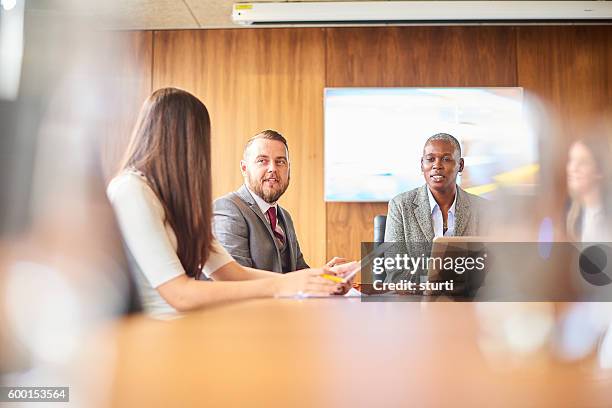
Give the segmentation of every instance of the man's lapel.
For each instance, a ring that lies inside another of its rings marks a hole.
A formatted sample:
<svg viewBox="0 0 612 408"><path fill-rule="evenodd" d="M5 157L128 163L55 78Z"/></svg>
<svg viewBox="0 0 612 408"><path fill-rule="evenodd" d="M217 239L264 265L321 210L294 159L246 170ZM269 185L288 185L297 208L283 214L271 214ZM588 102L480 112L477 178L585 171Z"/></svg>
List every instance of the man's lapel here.
<svg viewBox="0 0 612 408"><path fill-rule="evenodd" d="M273 234L270 223L262 212L249 191L244 184L236 193L245 203L247 203L250 208L260 219L266 227L268 231L269 235L275 244L276 246L276 241Z"/></svg>
<svg viewBox="0 0 612 408"><path fill-rule="evenodd" d="M287 218L286 212L279 204L277 207L278 209L279 217L282 221L282 225L284 229L285 237L287 249L289 250L291 266L291 270L296 270L297 264L297 240L294 229L290 227L287 221L288 217Z"/></svg>

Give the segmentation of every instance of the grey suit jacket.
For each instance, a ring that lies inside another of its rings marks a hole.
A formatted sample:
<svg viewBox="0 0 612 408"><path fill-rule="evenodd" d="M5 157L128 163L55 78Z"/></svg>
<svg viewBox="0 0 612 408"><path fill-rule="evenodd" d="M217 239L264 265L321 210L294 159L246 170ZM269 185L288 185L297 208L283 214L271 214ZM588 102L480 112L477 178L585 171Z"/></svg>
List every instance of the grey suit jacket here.
<svg viewBox="0 0 612 408"><path fill-rule="evenodd" d="M280 252L268 221L244 184L240 189L215 200L213 211L213 232L216 238L238 263L244 266L275 272L282 272L282 264ZM291 216L286 210L278 206L278 219L283 221L290 257L291 271L308 268L300 249Z"/></svg>
<svg viewBox="0 0 612 408"><path fill-rule="evenodd" d="M402 193L395 197L389 202L385 233L385 242L398 242L405 243L405 251L411 256L429 255L429 253L421 253L430 250L434 235L433 225L430 206L427 191L427 184L418 188ZM488 200L468 193L457 186L457 197L455 207L455 236L470 236L483 235L485 224L483 220ZM398 277L388 273L386 281L395 281Z"/></svg>

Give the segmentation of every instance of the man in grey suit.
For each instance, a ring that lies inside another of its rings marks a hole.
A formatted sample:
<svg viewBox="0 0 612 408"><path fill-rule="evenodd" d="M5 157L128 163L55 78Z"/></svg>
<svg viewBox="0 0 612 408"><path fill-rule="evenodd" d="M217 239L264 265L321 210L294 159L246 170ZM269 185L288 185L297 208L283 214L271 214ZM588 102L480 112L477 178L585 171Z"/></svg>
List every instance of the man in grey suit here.
<svg viewBox="0 0 612 408"><path fill-rule="evenodd" d="M276 272L283 273L309 268L300 249L292 219L288 211L279 206L277 202L288 187L290 178L290 166L287 140L275 130L264 130L253 137L247 142L240 165L245 184L237 190L214 201L213 214L213 231L216 238L240 265ZM326 264L331 267L345 260L336 257Z"/></svg>
<svg viewBox="0 0 612 408"><path fill-rule="evenodd" d="M463 171L464 165L460 145L456 138L446 133L439 133L429 138L424 145L421 167L425 181L425 185L398 195L389 202L385 233L385 242L401 242L397 249L416 256L427 255L435 236L468 236L481 235L483 226L481 210L486 204L487 200L466 192L455 184L457 175ZM404 271L387 271L387 281L395 282L406 277Z"/></svg>

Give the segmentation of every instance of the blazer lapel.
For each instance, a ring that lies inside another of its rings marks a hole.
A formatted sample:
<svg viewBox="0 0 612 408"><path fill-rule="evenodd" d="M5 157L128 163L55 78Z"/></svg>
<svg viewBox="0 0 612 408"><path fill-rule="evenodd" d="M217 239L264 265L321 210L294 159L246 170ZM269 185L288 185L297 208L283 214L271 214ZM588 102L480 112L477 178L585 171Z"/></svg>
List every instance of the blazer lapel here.
<svg viewBox="0 0 612 408"><path fill-rule="evenodd" d="M242 185L240 189L236 193L243 201L247 203L250 208L260 219L266 227L268 231L270 237L274 243L278 252L278 246L275 239L269 222L255 201L248 190L245 185Z"/></svg>
<svg viewBox="0 0 612 408"><path fill-rule="evenodd" d="M455 214L455 236L463 236L465 232L467 225L471 215L470 207L468 199L464 191L457 185L457 196Z"/></svg>
<svg viewBox="0 0 612 408"><path fill-rule="evenodd" d="M289 251L290 256L291 270L296 270L297 264L297 240L294 229L288 225L287 218L285 214L285 210L279 205L277 208L284 227L285 237L287 248Z"/></svg>
<svg viewBox="0 0 612 408"><path fill-rule="evenodd" d="M413 212L421 230L425 237L427 242L431 242L434 238L434 234L432 221L431 210L427 193L427 185L424 185L418 192L418 193L413 201Z"/></svg>

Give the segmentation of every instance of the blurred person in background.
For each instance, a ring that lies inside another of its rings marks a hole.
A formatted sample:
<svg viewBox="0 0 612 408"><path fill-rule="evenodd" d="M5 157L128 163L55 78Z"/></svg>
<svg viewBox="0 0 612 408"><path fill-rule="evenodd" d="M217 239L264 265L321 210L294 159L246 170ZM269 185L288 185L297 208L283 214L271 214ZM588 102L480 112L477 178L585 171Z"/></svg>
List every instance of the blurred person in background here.
<svg viewBox="0 0 612 408"><path fill-rule="evenodd" d="M331 294L341 289L339 285L321 277L324 269L307 269L285 275L244 267L238 264L216 240L212 232L212 199L210 118L204 104L188 92L173 88L164 88L154 92L144 103L119 173L109 184L107 191L114 208L126 245L130 263L137 279L145 310L152 315L161 316L195 309L215 302L268 296L305 294L324 295ZM202 274L216 281L241 281L237 282L209 282L196 279Z"/></svg>
<svg viewBox="0 0 612 408"><path fill-rule="evenodd" d="M612 152L608 128L603 121L595 119L586 129L590 129L587 136L574 141L569 148L566 166L567 188L570 199L568 203L566 221L566 238L573 243L568 245L569 253L574 246L577 250L568 272L572 274L574 287L578 289L577 302L564 304L557 323L553 343L556 354L565 361L579 361L593 356L595 351L599 368L609 370L612 366L612 286L610 282L610 251L608 243L612 241L612 178L610 162ZM605 256L603 264L592 248L599 248Z"/></svg>
<svg viewBox="0 0 612 408"><path fill-rule="evenodd" d="M596 133L589 136L575 141L569 149L567 165L567 183L570 200L566 221L567 235L570 240L584 242L612 242L612 223L611 210L612 198L610 166L611 155L610 142L604 133Z"/></svg>

